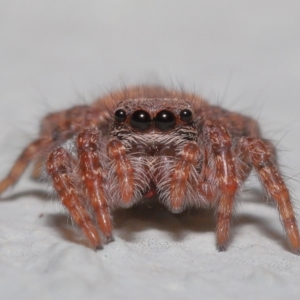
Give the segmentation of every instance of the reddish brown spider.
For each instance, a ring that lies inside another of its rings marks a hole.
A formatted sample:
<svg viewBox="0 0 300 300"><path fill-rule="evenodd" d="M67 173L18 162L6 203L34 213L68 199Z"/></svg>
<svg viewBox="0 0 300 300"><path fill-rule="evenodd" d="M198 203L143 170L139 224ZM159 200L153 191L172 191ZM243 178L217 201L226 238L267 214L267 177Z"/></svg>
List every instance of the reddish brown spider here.
<svg viewBox="0 0 300 300"><path fill-rule="evenodd" d="M52 179L53 185L62 203L68 210L73 220L82 230L94 249L98 249L108 242L112 240L112 228L111 211L118 207L129 207L142 199L156 195L157 199L173 212L178 213L189 207L216 207L216 216L217 220L216 235L218 250L225 250L228 240L231 219L238 190L254 168L268 195L276 201L282 222L292 249L295 253L300 254L300 237L288 190L279 172L276 162L274 147L261 137L257 123L250 118L209 104L197 96L160 87L139 86L123 90L101 98L89 106L76 106L70 109L47 115L42 121L40 137L27 146L17 160L6 178L0 182L0 194L16 182L30 163L35 161L33 175L37 176L43 161L47 160L46 169ZM74 137L75 151L70 152L60 145Z"/></svg>

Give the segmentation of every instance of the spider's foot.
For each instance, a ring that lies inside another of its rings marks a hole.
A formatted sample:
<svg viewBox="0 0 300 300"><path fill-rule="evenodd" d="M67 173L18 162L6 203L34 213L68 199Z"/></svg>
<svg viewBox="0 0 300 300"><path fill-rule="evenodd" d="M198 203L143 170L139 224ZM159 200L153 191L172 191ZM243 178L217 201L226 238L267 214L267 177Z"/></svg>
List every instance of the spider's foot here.
<svg viewBox="0 0 300 300"><path fill-rule="evenodd" d="M105 244L106 244L110 243L114 241L114 239L112 235L108 235L110 236L106 236L105 239ZM102 250L103 250L103 244L98 244L100 245L95 246L94 250L97 252L97 251Z"/></svg>
<svg viewBox="0 0 300 300"><path fill-rule="evenodd" d="M10 179L8 178L6 178L1 181L0 182L0 194L1 194L8 189L8 187L12 185L12 183Z"/></svg>
<svg viewBox="0 0 300 300"><path fill-rule="evenodd" d="M293 253L299 256L300 256L300 249L292 249Z"/></svg>
<svg viewBox="0 0 300 300"><path fill-rule="evenodd" d="M114 237L111 235L107 236L106 237L106 242L107 244L113 242L114 242Z"/></svg>
<svg viewBox="0 0 300 300"><path fill-rule="evenodd" d="M98 250L103 250L103 245L99 244L101 245L99 245L94 248L95 252L100 251Z"/></svg>
<svg viewBox="0 0 300 300"><path fill-rule="evenodd" d="M226 251L227 248L226 245L218 245L217 247L219 252L223 252Z"/></svg>

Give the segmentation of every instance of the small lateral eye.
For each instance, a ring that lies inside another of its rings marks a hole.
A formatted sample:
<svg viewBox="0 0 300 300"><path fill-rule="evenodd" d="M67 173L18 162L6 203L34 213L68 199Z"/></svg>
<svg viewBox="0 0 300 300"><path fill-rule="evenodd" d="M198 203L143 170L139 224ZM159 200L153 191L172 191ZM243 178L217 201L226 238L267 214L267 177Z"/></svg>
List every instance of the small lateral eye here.
<svg viewBox="0 0 300 300"><path fill-rule="evenodd" d="M193 118L192 113L189 109L185 109L180 112L180 117L181 121L186 122L184 123L189 123L191 122Z"/></svg>
<svg viewBox="0 0 300 300"><path fill-rule="evenodd" d="M147 112L143 110L137 110L132 114L130 122L132 127L138 130L143 131L148 130L151 125L151 117L148 112Z"/></svg>
<svg viewBox="0 0 300 300"><path fill-rule="evenodd" d="M121 123L125 121L126 119L126 114L125 110L121 109L119 109L115 111L115 120L119 123Z"/></svg>
<svg viewBox="0 0 300 300"><path fill-rule="evenodd" d="M155 126L162 131L167 131L175 127L176 122L175 117L173 113L167 110L163 110L159 112L158 112L155 118Z"/></svg>

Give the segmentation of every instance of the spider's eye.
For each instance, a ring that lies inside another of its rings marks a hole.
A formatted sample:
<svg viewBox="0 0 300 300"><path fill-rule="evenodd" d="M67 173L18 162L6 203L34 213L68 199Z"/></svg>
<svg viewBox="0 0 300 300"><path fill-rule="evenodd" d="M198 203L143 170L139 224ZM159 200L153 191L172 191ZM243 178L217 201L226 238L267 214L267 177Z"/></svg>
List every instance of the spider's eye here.
<svg viewBox="0 0 300 300"><path fill-rule="evenodd" d="M155 126L161 130L162 131L167 131L175 127L176 122L175 117L173 113L167 110L163 110L159 112L158 112L155 118Z"/></svg>
<svg viewBox="0 0 300 300"><path fill-rule="evenodd" d="M138 130L143 131L148 129L151 125L151 118L148 112L147 112L143 110L137 110L132 114L130 122L132 127Z"/></svg>
<svg viewBox="0 0 300 300"><path fill-rule="evenodd" d="M117 109L119 110L115 111L115 120L119 123L121 123L125 121L126 119L126 114L125 110L121 109Z"/></svg>
<svg viewBox="0 0 300 300"><path fill-rule="evenodd" d="M189 109L185 109L180 112L180 117L181 121L186 122L184 123L189 123L191 122L193 118L192 113Z"/></svg>

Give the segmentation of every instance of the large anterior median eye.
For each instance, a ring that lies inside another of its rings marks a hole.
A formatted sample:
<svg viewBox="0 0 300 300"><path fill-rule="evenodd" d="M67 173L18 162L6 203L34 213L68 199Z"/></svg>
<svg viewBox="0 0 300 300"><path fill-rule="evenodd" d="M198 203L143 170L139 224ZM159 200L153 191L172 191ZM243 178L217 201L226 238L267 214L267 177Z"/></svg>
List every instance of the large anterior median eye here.
<svg viewBox="0 0 300 300"><path fill-rule="evenodd" d="M163 110L159 112L158 112L155 118L155 126L162 131L167 131L175 127L176 122L175 117L173 113L167 110Z"/></svg>
<svg viewBox="0 0 300 300"><path fill-rule="evenodd" d="M126 119L126 114L125 110L121 109L119 109L115 111L115 120L119 123L121 123L125 121Z"/></svg>
<svg viewBox="0 0 300 300"><path fill-rule="evenodd" d="M143 131L148 130L151 125L151 118L148 112L147 112L143 110L137 110L132 114L130 122L132 127L138 130Z"/></svg>

